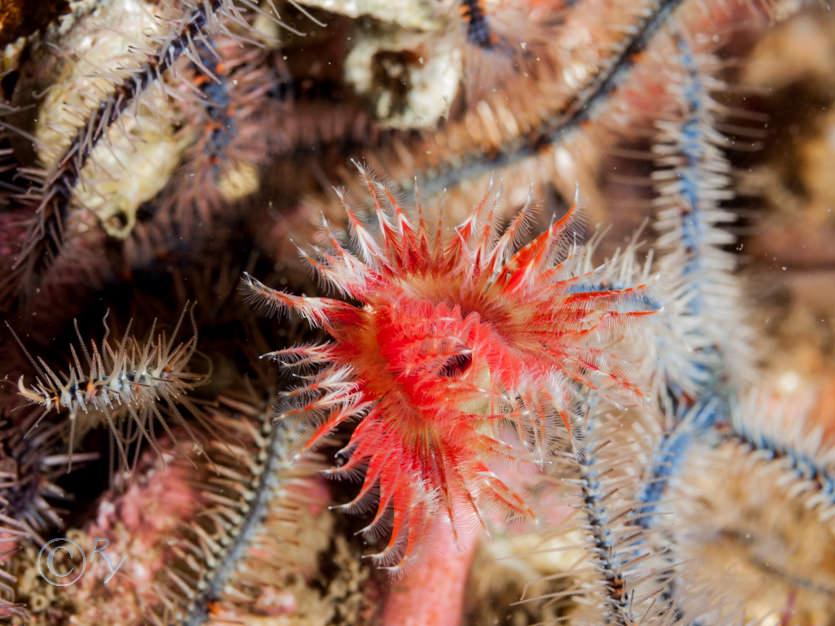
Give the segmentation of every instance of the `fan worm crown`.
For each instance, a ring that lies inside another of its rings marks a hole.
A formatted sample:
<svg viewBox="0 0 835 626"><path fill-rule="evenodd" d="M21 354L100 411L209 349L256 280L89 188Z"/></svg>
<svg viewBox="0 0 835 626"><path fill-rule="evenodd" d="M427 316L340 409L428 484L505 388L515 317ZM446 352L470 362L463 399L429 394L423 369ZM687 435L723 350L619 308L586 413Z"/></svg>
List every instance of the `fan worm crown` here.
<svg viewBox="0 0 835 626"><path fill-rule="evenodd" d="M358 253L347 250L324 224L330 248L301 252L323 280L351 300L298 296L268 288L247 274L244 279L258 301L273 311L292 311L331 335L331 343L280 350L268 355L290 368L316 366L315 373L304 375L305 385L281 394L282 417L306 414L324 416L305 446L310 449L345 422L356 422L349 442L336 456L344 464L331 472L337 475L365 472L358 496L346 507L355 507L377 494L377 510L367 532L390 520L392 538L376 558L383 564L398 568L415 549L431 515L443 507L454 528L461 528L458 511L466 511L481 520L480 505L490 501L515 515L534 516L522 496L495 474L490 462L511 459L544 460L561 431L559 419L569 426L582 388L641 395L624 373L613 341L625 331L626 322L657 310L644 285L612 285L607 267L591 268L588 252L566 241L575 207L524 247L516 245L531 211L526 206L501 234L496 230L495 194L489 192L464 222L449 230L439 221L429 225L420 211L410 217L388 191L360 168L374 207L380 234L374 235L346 203L345 208Z"/></svg>

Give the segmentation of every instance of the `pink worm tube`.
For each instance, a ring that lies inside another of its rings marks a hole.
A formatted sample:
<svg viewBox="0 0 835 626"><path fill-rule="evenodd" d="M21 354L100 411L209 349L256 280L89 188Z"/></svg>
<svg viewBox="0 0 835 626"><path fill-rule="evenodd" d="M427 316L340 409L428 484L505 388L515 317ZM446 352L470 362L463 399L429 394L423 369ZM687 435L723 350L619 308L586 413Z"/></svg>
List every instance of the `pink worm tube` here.
<svg viewBox="0 0 835 626"><path fill-rule="evenodd" d="M458 626L462 618L465 586L480 532L459 533L459 538L456 542L449 520L444 516L438 516L432 521L427 534L423 540L423 553L419 561L405 571L403 578L392 583L391 591L384 608L382 624L386 626Z"/></svg>

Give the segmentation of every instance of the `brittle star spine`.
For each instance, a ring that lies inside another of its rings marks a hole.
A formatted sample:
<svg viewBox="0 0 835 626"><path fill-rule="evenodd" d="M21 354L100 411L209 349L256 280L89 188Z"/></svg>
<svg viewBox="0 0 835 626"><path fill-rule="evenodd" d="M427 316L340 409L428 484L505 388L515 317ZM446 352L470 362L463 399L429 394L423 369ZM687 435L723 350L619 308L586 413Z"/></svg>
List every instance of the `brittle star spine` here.
<svg viewBox="0 0 835 626"><path fill-rule="evenodd" d="M478 178L500 169L506 168L536 155L543 149L559 142L566 134L593 116L596 111L635 64L635 57L646 48L655 35L683 0L662 0L646 15L631 37L609 61L605 70L601 72L588 88L581 90L565 110L556 111L550 119L544 120L538 133L516 139L513 145L490 152L478 151L468 155L456 166L442 171L429 171L417 177L417 185L423 194L432 195L457 186L464 180ZM414 193L414 188L407 184L403 190L408 193Z"/></svg>
<svg viewBox="0 0 835 626"><path fill-rule="evenodd" d="M35 225L28 236L21 253L16 260L13 269L18 269L41 240L50 232L60 242L61 227L66 221L66 214L75 187L85 166L99 142L127 109L148 87L166 73L188 49L197 36L205 30L211 16L217 13L227 0L212 0L198 5L174 36L164 42L164 47L139 67L137 71L115 86L112 94L98 105L84 125L80 127L64 153L57 161L56 170L46 179Z"/></svg>
<svg viewBox="0 0 835 626"><path fill-rule="evenodd" d="M247 557L247 553L269 514L276 515L275 505L271 503L283 488L281 471L288 467L289 457L288 441L292 439L292 427L283 422L273 422L269 411L262 411L255 441L255 449L249 453L255 462L251 463L252 485L240 484L242 492L238 510L222 516L224 528L211 559L212 563L206 562L204 571L192 570L200 578L193 583L194 594L187 598L183 612L175 616L183 626L199 626L209 619L212 604L222 596L225 588L232 583L234 577ZM177 574L170 572L170 576L177 578Z"/></svg>

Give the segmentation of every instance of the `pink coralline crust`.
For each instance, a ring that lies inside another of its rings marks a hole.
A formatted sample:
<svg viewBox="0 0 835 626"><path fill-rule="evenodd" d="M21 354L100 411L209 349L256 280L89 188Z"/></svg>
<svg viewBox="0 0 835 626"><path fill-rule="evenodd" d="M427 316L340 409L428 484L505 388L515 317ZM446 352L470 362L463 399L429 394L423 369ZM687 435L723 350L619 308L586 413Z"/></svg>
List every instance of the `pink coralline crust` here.
<svg viewBox="0 0 835 626"><path fill-rule="evenodd" d="M158 444L164 451L161 462L157 450L146 454L140 462L134 475L140 477L133 481L114 499L105 498L100 502L94 522L87 530L90 534L110 532L116 522L124 526L135 538L148 534L155 540L158 535L170 533L185 519L191 519L200 508L201 502L198 491L193 485L195 478L189 475L186 465L170 462L175 454L188 455L190 441L171 445L167 439Z"/></svg>
<svg viewBox="0 0 835 626"><path fill-rule="evenodd" d="M159 593L155 586L160 571L170 563L171 553L169 542L175 539L184 522L193 519L205 504L194 484L203 478L194 471L197 466L189 461L176 462L188 455L193 443L182 440L176 444L166 437L157 442L162 453L150 449L141 457L127 484L117 486L101 498L94 516L76 539L87 555L86 570L76 583L63 589L63 593L72 595L77 611L74 624L116 624L131 626L149 623L143 616L159 601ZM101 553L91 553L96 547Z"/></svg>
<svg viewBox="0 0 835 626"><path fill-rule="evenodd" d="M420 212L412 221L388 191L364 174L382 235L375 238L350 208L345 206L359 256L345 249L325 225L331 249L303 253L321 278L352 301L298 296L268 288L247 275L245 280L261 302L275 310L291 310L331 335L331 343L290 348L269 355L289 367L319 366L302 387L284 393L285 417L301 414L325 416L305 446L308 450L343 423L356 422L349 442L337 456L346 462L330 472L337 475L365 474L357 497L346 506L356 508L377 496L376 513L367 531L391 523L390 542L376 557L384 565L400 567L414 551L439 508L445 509L455 535L467 515L482 520L479 507L492 502L514 515L533 516L530 506L490 469L489 461L546 455L561 420L569 427L576 389L606 384L638 392L619 369L616 358L597 346L593 338L620 333L626 319L651 312L636 295L644 286L615 289L599 285L600 277L593 271L577 271L564 241L574 208L526 246L513 251L529 213L523 210L499 236L489 194L466 220L447 233L440 222L428 226ZM515 442L499 435L505 424L512 424Z"/></svg>
<svg viewBox="0 0 835 626"><path fill-rule="evenodd" d="M173 537L184 521L193 519L200 510L203 502L197 489L193 486L197 477L189 473L191 465L172 462L175 454L187 455L191 442L184 442L175 445L166 440L159 444L164 451L162 461L155 451L150 451L141 459L130 483L115 497L104 496L98 506L94 520L84 530L90 538L102 538L110 542L106 552L126 556L124 565L112 582L114 588L124 587L123 591L134 590L140 593L151 593L149 586L157 574L165 565L164 553L167 538ZM110 572L105 568L99 573L105 578ZM95 566L102 568L103 564L99 561Z"/></svg>

